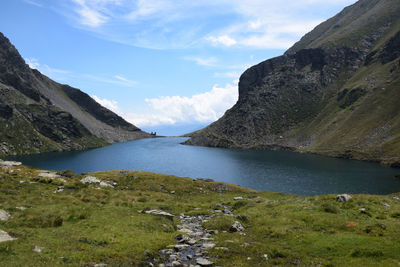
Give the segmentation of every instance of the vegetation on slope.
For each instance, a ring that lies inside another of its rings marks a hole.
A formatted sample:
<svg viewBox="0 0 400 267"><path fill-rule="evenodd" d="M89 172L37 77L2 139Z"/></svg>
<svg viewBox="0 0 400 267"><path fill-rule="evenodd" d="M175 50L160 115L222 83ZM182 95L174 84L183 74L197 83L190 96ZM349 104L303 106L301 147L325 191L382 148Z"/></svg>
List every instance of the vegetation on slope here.
<svg viewBox="0 0 400 267"><path fill-rule="evenodd" d="M349 202L337 202L335 195L312 196L307 197L255 191L227 184L135 171L118 171L98 172L89 174L105 181L116 182L115 188L81 184L80 180L87 175L77 175L70 171L63 172L61 179L37 176L42 171L24 166L16 166L0 170L0 208L11 214L9 221L0 221L0 229L18 239L0 243L0 266L91 266L98 262L115 266L146 266L149 258L158 257L158 251L176 243L175 236L179 233L176 228L179 220L177 215L173 220L141 212L147 208L161 209L175 215L183 214L209 214L220 204L227 205L237 217L226 216L222 213L208 221L205 226L219 231L214 237L219 247L226 247L227 250L210 249L209 256L215 258L215 264L222 266L262 266L291 265L314 266L396 266L400 265L400 193L384 196L366 195L354 195ZM229 228L236 219L246 227L244 232L229 233ZM54 193L60 185L65 187L63 191ZM242 196L243 200L233 200L237 196ZM41 252L34 251L34 247L41 248Z"/></svg>
<svg viewBox="0 0 400 267"><path fill-rule="evenodd" d="M400 80L400 2L396 0L360 0L355 4L346 8L337 15L318 26L305 36L282 56L264 61L243 72L239 82L239 100L221 119L207 127L192 134L187 144L226 147L269 149L283 148L348 158L377 161L394 166L400 166Z"/></svg>

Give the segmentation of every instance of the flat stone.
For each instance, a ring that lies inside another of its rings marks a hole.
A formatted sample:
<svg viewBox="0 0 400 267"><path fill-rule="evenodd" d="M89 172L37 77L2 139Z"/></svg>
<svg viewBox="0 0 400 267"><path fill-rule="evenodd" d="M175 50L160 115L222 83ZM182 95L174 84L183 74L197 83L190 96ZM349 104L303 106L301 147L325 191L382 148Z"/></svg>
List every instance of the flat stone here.
<svg viewBox="0 0 400 267"><path fill-rule="evenodd" d="M27 207L19 206L21 207L16 207L16 209L21 210L25 210L26 208Z"/></svg>
<svg viewBox="0 0 400 267"><path fill-rule="evenodd" d="M171 266L181 266L182 265L181 262L177 261L173 261L171 264L173 265Z"/></svg>
<svg viewBox="0 0 400 267"><path fill-rule="evenodd" d="M0 230L0 242L3 242L16 240L16 238L11 237L7 232Z"/></svg>
<svg viewBox="0 0 400 267"><path fill-rule="evenodd" d="M114 186L106 182L101 181L99 185L103 187L107 187L114 188Z"/></svg>
<svg viewBox="0 0 400 267"><path fill-rule="evenodd" d="M41 253L43 249L43 247L35 246L33 249L34 252Z"/></svg>
<svg viewBox="0 0 400 267"><path fill-rule="evenodd" d="M171 219L175 216L171 214L164 211L158 210L149 210L145 211L146 214L150 214L163 216L167 217Z"/></svg>
<svg viewBox="0 0 400 267"><path fill-rule="evenodd" d="M204 258L197 258L196 261L196 263L202 266L212 266L214 263Z"/></svg>
<svg viewBox="0 0 400 267"><path fill-rule="evenodd" d="M215 247L215 244L213 243L203 243L202 246L202 248L206 249L210 249Z"/></svg>
<svg viewBox="0 0 400 267"><path fill-rule="evenodd" d="M180 251L185 249L189 247L189 245L185 244L177 244L179 245L175 245L174 248L176 251Z"/></svg>
<svg viewBox="0 0 400 267"><path fill-rule="evenodd" d="M56 172L47 171L43 171L39 173L38 176L38 177L49 178L57 178L62 176L56 174Z"/></svg>
<svg viewBox="0 0 400 267"><path fill-rule="evenodd" d="M238 196L240 197L235 197L232 199L237 200L243 200L245 198Z"/></svg>
<svg viewBox="0 0 400 267"><path fill-rule="evenodd" d="M336 200L340 202L346 202L350 200L351 199L353 198L349 195L347 194L339 194L341 195L337 195Z"/></svg>
<svg viewBox="0 0 400 267"><path fill-rule="evenodd" d="M7 167L18 166L22 164L21 162L13 161L0 161L0 166L3 167Z"/></svg>
<svg viewBox="0 0 400 267"><path fill-rule="evenodd" d="M88 185L93 184L100 185L101 180L100 180L97 178L93 176L86 176L85 178L81 179L81 183L86 184L90 184Z"/></svg>
<svg viewBox="0 0 400 267"><path fill-rule="evenodd" d="M64 191L64 186L58 186L58 188L57 189L52 192L54 193L58 193Z"/></svg>
<svg viewBox="0 0 400 267"><path fill-rule="evenodd" d="M0 210L0 221L7 221L11 216L10 214L3 210Z"/></svg>
<svg viewBox="0 0 400 267"><path fill-rule="evenodd" d="M230 228L230 232L240 232L245 230L245 229L241 224L240 222L236 221L235 221Z"/></svg>
<svg viewBox="0 0 400 267"><path fill-rule="evenodd" d="M230 250L226 247L216 247L213 249L218 250L222 250L226 251Z"/></svg>

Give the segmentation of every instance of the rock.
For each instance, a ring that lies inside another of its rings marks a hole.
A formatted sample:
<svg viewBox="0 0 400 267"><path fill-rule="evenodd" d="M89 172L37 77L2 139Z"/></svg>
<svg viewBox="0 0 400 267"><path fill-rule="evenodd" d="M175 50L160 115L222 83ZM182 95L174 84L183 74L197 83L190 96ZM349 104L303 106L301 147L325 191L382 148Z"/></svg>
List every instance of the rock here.
<svg viewBox="0 0 400 267"><path fill-rule="evenodd" d="M398 200L400 200L400 198L396 196L394 196L393 199Z"/></svg>
<svg viewBox="0 0 400 267"><path fill-rule="evenodd" d="M101 181L99 185L103 187L109 187L114 188L114 186L106 182Z"/></svg>
<svg viewBox="0 0 400 267"><path fill-rule="evenodd" d="M33 249L34 252L41 253L43 249L43 247L35 246Z"/></svg>
<svg viewBox="0 0 400 267"><path fill-rule="evenodd" d="M185 235L181 234L180 234L175 237L178 242L181 243L187 242L189 239L189 237Z"/></svg>
<svg viewBox="0 0 400 267"><path fill-rule="evenodd" d="M245 230L245 229L241 224L240 222L236 221L232 224L232 225L229 230L231 231L229 232L240 232Z"/></svg>
<svg viewBox="0 0 400 267"><path fill-rule="evenodd" d="M86 184L93 185L91 184L100 185L101 180L100 180L93 176L86 176L85 178L81 179L81 183Z"/></svg>
<svg viewBox="0 0 400 267"><path fill-rule="evenodd" d="M226 247L216 247L213 249L218 250L222 250L226 251L230 250Z"/></svg>
<svg viewBox="0 0 400 267"><path fill-rule="evenodd" d="M175 191L170 191L171 194L175 194Z"/></svg>
<svg viewBox="0 0 400 267"><path fill-rule="evenodd" d="M179 245L175 245L174 248L176 251L180 251L185 249L189 247L189 245L185 244L177 244Z"/></svg>
<svg viewBox="0 0 400 267"><path fill-rule="evenodd" d="M171 214L160 210L149 210L145 211L146 214L150 214L164 216L170 218L168 219L172 219L175 216Z"/></svg>
<svg viewBox="0 0 400 267"><path fill-rule="evenodd" d="M45 171L41 171L38 175L38 177L49 178L57 178L62 176L59 175L55 173L57 172Z"/></svg>
<svg viewBox="0 0 400 267"><path fill-rule="evenodd" d="M16 238L11 237L7 232L0 230L0 242L3 242L16 240Z"/></svg>
<svg viewBox="0 0 400 267"><path fill-rule="evenodd" d="M54 193L58 193L64 191L64 186L58 186L58 188L57 189L52 192Z"/></svg>
<svg viewBox="0 0 400 267"><path fill-rule="evenodd" d="M269 259L267 254L264 254L263 257L267 262Z"/></svg>
<svg viewBox="0 0 400 267"><path fill-rule="evenodd" d="M109 265L102 263L97 263L99 264L95 264L92 266L97 267L106 267Z"/></svg>
<svg viewBox="0 0 400 267"><path fill-rule="evenodd" d="M204 258L200 258L202 257L196 259L196 263L200 265L201 266L212 266L214 263Z"/></svg>
<svg viewBox="0 0 400 267"><path fill-rule="evenodd" d="M365 214L366 213L366 209L364 208L360 208L360 212Z"/></svg>
<svg viewBox="0 0 400 267"><path fill-rule="evenodd" d="M337 195L336 200L340 202L346 202L350 200L351 199L353 198L349 195L347 194L339 194L341 195Z"/></svg>
<svg viewBox="0 0 400 267"><path fill-rule="evenodd" d="M210 249L215 247L215 244L213 243L203 243L202 246L203 249Z"/></svg>
<svg viewBox="0 0 400 267"><path fill-rule="evenodd" d="M0 161L0 167L7 167L18 166L22 164L21 162L13 161Z"/></svg>
<svg viewBox="0 0 400 267"><path fill-rule="evenodd" d="M20 206L21 207L16 207L16 209L21 210L22 210L22 211L26 209L26 207Z"/></svg>
<svg viewBox="0 0 400 267"><path fill-rule="evenodd" d="M240 197L235 197L232 199L237 200L243 200L245 198L238 196Z"/></svg>
<svg viewBox="0 0 400 267"><path fill-rule="evenodd" d="M178 261L174 261L170 264L172 264L172 266L181 266L182 264Z"/></svg>
<svg viewBox="0 0 400 267"><path fill-rule="evenodd" d="M0 210L0 221L7 221L11 216L10 214L3 210Z"/></svg>
<svg viewBox="0 0 400 267"><path fill-rule="evenodd" d="M389 208L391 206L387 203L385 203L382 205L386 208Z"/></svg>

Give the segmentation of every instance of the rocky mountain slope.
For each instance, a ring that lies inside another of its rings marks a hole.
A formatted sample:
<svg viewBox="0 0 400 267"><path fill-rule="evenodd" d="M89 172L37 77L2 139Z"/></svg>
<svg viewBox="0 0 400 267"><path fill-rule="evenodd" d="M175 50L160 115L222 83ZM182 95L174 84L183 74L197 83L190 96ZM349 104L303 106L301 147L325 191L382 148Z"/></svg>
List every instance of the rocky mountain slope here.
<svg viewBox="0 0 400 267"><path fill-rule="evenodd" d="M4 35L0 33L0 155L9 155L49 151L74 150L101 146L110 143L148 137L149 135L109 110L103 107L84 92L66 85L62 85L50 79L36 70L29 68L16 49Z"/></svg>
<svg viewBox="0 0 400 267"><path fill-rule="evenodd" d="M192 134L187 144L209 146L266 149L289 149L323 154L333 156L377 161L400 166L400 0L361 0L346 8L334 17L321 24L305 36L282 56L267 60L245 71L239 80L239 100L223 117L209 126Z"/></svg>

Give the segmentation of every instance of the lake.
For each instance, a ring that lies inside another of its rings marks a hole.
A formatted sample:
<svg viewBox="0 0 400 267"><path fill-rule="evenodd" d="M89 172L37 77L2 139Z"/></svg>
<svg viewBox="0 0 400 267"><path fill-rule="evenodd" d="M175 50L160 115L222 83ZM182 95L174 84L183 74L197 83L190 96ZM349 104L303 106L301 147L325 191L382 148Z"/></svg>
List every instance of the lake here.
<svg viewBox="0 0 400 267"><path fill-rule="evenodd" d="M168 138L153 138L114 144L106 147L84 151L74 152L45 153L35 155L12 157L12 159L20 161L27 165L39 168L56 170L71 169L78 173L105 170L140 170L194 178L209 178L254 189L273 192L292 193L300 195L314 195L330 193L357 193L386 194L400 191L400 179L394 177L400 170L382 166L374 163L332 158L309 154L304 154L287 151L262 151L200 147L181 145L187 138L172 137Z"/></svg>

